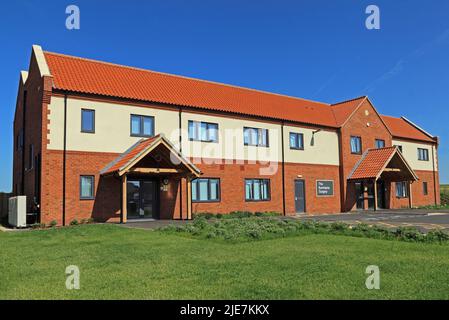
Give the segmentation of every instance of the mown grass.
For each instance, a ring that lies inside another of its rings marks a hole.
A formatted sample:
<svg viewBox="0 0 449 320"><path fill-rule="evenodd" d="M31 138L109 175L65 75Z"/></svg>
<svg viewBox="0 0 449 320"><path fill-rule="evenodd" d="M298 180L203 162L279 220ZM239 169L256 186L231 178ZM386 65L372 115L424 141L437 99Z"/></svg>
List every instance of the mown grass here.
<svg viewBox="0 0 449 320"><path fill-rule="evenodd" d="M114 225L86 225L59 229L40 230L24 232L0 232L0 299L393 299L449 299L449 246L440 244L416 243L320 234L309 234L259 241L226 242L182 236L168 232L129 229ZM78 265L81 273L81 290L67 290L65 286L65 268L69 265ZM375 264L381 268L381 290L366 290L366 266Z"/></svg>

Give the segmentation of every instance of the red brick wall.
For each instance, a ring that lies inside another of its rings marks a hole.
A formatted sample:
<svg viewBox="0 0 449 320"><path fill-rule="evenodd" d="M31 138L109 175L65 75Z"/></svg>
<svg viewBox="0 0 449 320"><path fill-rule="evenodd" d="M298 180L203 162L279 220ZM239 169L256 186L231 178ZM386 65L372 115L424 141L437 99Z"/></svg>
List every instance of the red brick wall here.
<svg viewBox="0 0 449 320"><path fill-rule="evenodd" d="M66 224L68 224L74 219L80 220L93 217L97 221L119 221L121 206L120 198L121 196L120 191L121 181L113 177L100 177L99 172L103 168L111 161L117 157L117 154L109 153L79 152L67 151L66 162ZM43 190L42 199L41 222L48 223L55 220L62 225L63 166L63 151L48 150L46 156L46 171L43 178ZM95 200L80 200L80 175L91 175L95 176Z"/></svg>
<svg viewBox="0 0 449 320"><path fill-rule="evenodd" d="M286 211L287 215L295 215L295 196L294 183L296 179L302 179L305 181L306 213L310 214L325 213L335 213L340 212L340 191L339 166L323 165L299 164L287 163L285 166L285 181L286 203ZM324 197L316 195L316 180L334 180L334 195ZM298 175L303 176L299 178Z"/></svg>
<svg viewBox="0 0 449 320"><path fill-rule="evenodd" d="M24 85L20 84L19 88L14 125L14 148L13 171L13 190L14 194L22 194L27 196L27 208L30 213L33 209L34 197L39 197L38 190L35 190L35 178L39 171L35 164L35 158L39 156L43 157L45 152L43 150L44 142L42 138L46 136L46 104L50 101L52 81L50 77L41 77L38 68L34 53L31 58L29 71L27 80ZM27 91L25 120L26 124L24 139L23 151L17 151L17 137L23 126L23 105L24 91ZM22 158L23 153L25 154L24 191L21 190L23 161ZM30 162L30 145L33 145L34 152L33 165L31 169Z"/></svg>
<svg viewBox="0 0 449 320"><path fill-rule="evenodd" d="M350 146L350 136L360 136L362 140L362 153L370 148L375 148L375 139L380 139L385 140L385 146L387 147L392 145L392 138L389 132L379 116L369 101L365 100L355 113L341 129L342 175L343 173L344 181L342 188L344 201L343 202L342 210L345 211L355 210L355 193L351 185L346 182L349 175L358 161L359 161L362 155L352 154ZM366 113L368 110L368 116Z"/></svg>
<svg viewBox="0 0 449 320"><path fill-rule="evenodd" d="M276 211L282 213L282 178L280 165L275 173L269 176L260 174L260 169L268 166L263 164L247 164L197 164L197 166L203 173L202 177L209 178L219 178L221 190L221 201L209 203L193 203L192 208L193 212L201 212L228 213L234 211L248 211L255 212ZM245 178L257 178L270 179L271 201L265 201L251 202L245 201L245 186L244 184Z"/></svg>
<svg viewBox="0 0 449 320"><path fill-rule="evenodd" d="M415 171L419 178L418 181L413 182L412 187L412 206L417 207L427 205L435 205L435 196L436 194L437 204L441 203L440 202L439 189L439 183L436 184L437 188L434 188L433 173L432 171ZM391 208L409 208L409 198L396 198L396 184L392 182L391 186L390 199ZM423 182L427 182L428 194L424 196L423 187Z"/></svg>

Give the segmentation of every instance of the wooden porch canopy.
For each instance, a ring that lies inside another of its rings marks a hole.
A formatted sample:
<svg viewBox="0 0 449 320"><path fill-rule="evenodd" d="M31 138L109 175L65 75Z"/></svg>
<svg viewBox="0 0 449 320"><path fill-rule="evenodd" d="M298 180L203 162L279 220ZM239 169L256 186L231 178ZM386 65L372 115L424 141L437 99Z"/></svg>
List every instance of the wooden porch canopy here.
<svg viewBox="0 0 449 320"><path fill-rule="evenodd" d="M152 175L168 175L175 178L185 178L187 183L187 200L188 216L191 216L191 180L200 176L202 172L176 149L174 145L162 134L146 139L142 139L137 142L122 154L115 159L99 172L103 176L115 176L121 177L122 183L122 222L126 222L127 214L127 174Z"/></svg>
<svg viewBox="0 0 449 320"><path fill-rule="evenodd" d="M377 209L377 182L379 179L390 182L408 182L409 194L409 203L412 208L411 184L419 179L418 177L407 162L397 146L393 146L376 149L369 149L365 152L348 177L348 181L373 181L374 185L375 209Z"/></svg>

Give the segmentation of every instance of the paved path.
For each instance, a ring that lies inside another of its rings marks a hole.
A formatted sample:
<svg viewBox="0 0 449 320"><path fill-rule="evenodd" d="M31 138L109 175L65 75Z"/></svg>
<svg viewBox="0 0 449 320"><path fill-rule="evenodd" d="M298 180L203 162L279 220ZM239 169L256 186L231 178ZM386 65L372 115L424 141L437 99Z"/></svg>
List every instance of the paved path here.
<svg viewBox="0 0 449 320"><path fill-rule="evenodd" d="M362 212L338 214L310 216L299 216L298 219L309 220L335 222L343 222L351 224L358 224L362 223L379 225L390 228L394 228L402 226L412 226L416 227L422 231L426 231L434 229L439 229L449 231L449 210L391 210L393 211Z"/></svg>

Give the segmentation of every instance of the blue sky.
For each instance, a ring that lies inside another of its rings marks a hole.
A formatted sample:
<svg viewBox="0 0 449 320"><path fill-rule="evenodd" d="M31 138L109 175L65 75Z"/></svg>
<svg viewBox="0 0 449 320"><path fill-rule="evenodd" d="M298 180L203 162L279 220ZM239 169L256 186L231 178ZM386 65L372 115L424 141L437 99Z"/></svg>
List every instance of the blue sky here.
<svg viewBox="0 0 449 320"><path fill-rule="evenodd" d="M45 50L70 54L264 90L332 103L367 94L381 113L396 116L404 115L441 138L440 155L441 182L449 183L449 35L449 0L419 1L355 1L345 0L275 1L253 0L175 1L18 1L0 3L1 74L0 79L0 191L10 191L12 171L12 125L20 70L27 69L32 44L40 44ZM381 30L367 30L365 26L365 8L370 4L377 4L381 13ZM81 13L81 30L70 30L65 29L65 8L71 4L78 5Z"/></svg>

